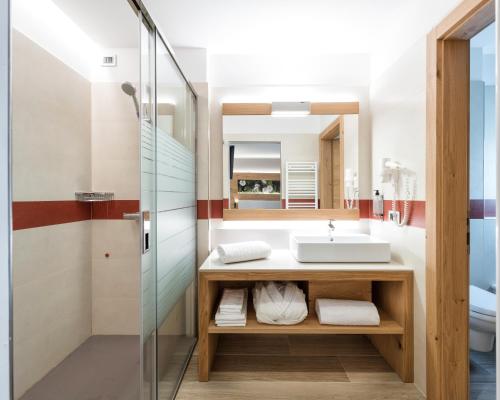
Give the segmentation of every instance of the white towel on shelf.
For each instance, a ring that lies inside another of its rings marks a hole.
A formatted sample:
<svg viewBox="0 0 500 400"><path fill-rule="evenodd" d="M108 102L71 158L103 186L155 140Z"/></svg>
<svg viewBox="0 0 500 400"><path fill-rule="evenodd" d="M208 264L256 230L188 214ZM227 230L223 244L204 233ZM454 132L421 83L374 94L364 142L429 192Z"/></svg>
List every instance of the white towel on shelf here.
<svg viewBox="0 0 500 400"><path fill-rule="evenodd" d="M246 288L242 289L225 289L222 298L215 316L215 322L217 326L232 326L239 327L246 326L248 292ZM222 312L221 308L225 305L226 306L230 305L232 309Z"/></svg>
<svg viewBox="0 0 500 400"><path fill-rule="evenodd" d="M243 289L224 289L222 298L219 305L219 309L221 313L232 313L234 312L241 313L245 302L246 289L242 288Z"/></svg>
<svg viewBox="0 0 500 400"><path fill-rule="evenodd" d="M284 283L267 282L265 283L257 283L253 291L253 301L257 319L261 323L280 325L293 325L302 322L308 315L304 292L294 283L290 282Z"/></svg>
<svg viewBox="0 0 500 400"><path fill-rule="evenodd" d="M380 323L380 319L378 311L376 307L373 303L366 301L347 300L327 299L316 299L316 313L320 324L338 325L369 326L376 325L377 327Z"/></svg>
<svg viewBox="0 0 500 400"><path fill-rule="evenodd" d="M217 247L218 254L221 261L226 264L231 263L261 259L269 257L272 251L271 246L265 242L261 241L249 241L247 242L243 242L226 244L222 244Z"/></svg>

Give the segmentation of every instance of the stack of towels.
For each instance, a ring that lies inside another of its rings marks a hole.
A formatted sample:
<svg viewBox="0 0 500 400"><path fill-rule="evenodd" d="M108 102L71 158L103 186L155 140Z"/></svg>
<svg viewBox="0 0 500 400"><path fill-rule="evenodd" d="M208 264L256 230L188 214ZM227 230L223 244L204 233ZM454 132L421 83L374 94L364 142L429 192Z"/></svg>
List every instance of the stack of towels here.
<svg viewBox="0 0 500 400"><path fill-rule="evenodd" d="M248 292L246 288L240 289L224 289L222 298L215 316L215 322L217 326L226 326L242 327L246 326L247 312L247 304Z"/></svg>
<svg viewBox="0 0 500 400"><path fill-rule="evenodd" d="M378 311L376 307L373 303L366 301L347 300L327 299L316 299L316 313L320 324L337 325L366 326L380 325L380 319Z"/></svg>

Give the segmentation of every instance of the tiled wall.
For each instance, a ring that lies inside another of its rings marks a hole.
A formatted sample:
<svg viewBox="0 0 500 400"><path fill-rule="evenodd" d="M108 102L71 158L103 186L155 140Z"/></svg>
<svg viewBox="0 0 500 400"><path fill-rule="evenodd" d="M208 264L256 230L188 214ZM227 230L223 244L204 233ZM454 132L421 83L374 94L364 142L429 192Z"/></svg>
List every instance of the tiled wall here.
<svg viewBox="0 0 500 400"><path fill-rule="evenodd" d="M140 276L139 227L138 222L121 220L123 212L136 212L139 207L139 138L138 124L132 99L121 90L120 82L90 82L23 34L13 32L13 100L14 262L14 322L15 394L17 398L93 334L139 335ZM115 202L91 204L75 202L75 192L88 190L115 192ZM127 76L128 80L133 81L134 76Z"/></svg>
<svg viewBox="0 0 500 400"><path fill-rule="evenodd" d="M90 104L91 88L89 82L22 34L13 31L13 162L14 202L25 201L67 200L72 203L75 191L89 188L91 180L90 159ZM91 260L90 256L91 222L87 221L16 230L13 237L14 347L15 398L19 396L91 335Z"/></svg>
<svg viewBox="0 0 500 400"><path fill-rule="evenodd" d="M92 82L92 139L91 143L92 155L92 190L115 192L115 205L122 205L111 211L108 204L93 206L92 237L92 334L139 334L140 276L140 227L138 222L121 219L123 212L137 212L139 208L138 200L140 196L140 174L139 125L132 99L121 90L121 82ZM132 82L137 78L132 70L127 79Z"/></svg>

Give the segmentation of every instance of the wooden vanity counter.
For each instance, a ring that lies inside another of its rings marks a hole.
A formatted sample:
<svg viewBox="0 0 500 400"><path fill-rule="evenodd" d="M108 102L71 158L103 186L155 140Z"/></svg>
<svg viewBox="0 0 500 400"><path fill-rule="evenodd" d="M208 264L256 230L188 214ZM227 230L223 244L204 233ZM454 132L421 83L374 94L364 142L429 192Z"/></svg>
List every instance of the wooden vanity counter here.
<svg viewBox="0 0 500 400"><path fill-rule="evenodd" d="M298 263L288 250L274 250L269 259L231 264L223 264L215 251L210 255L199 270L199 342L198 347L199 381L208 381L217 346L218 334L361 334L366 335L404 382L413 382L413 268L393 262L385 263ZM296 281L306 294L306 299L308 303L309 315L302 323L290 326L261 324L257 322L251 296L251 289L256 281L270 281ZM343 326L319 324L315 312L314 302L317 297L371 301L377 306L381 319L380 326ZM246 327L216 327L214 317L223 287L249 287L249 297Z"/></svg>

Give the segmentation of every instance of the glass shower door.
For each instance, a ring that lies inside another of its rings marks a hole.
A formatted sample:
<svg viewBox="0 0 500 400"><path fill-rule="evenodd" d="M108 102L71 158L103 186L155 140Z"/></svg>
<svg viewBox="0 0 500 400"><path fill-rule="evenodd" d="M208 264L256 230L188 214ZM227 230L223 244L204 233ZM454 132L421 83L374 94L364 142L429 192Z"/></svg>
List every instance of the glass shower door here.
<svg viewBox="0 0 500 400"><path fill-rule="evenodd" d="M196 98L180 71L166 45L158 34L142 20L141 25L141 81L140 106L141 128L141 200L142 246L142 400L172 399L175 395L196 340L196 283L196 181L195 144Z"/></svg>
<svg viewBox="0 0 500 400"><path fill-rule="evenodd" d="M140 201L141 241L142 254L141 261L141 285L142 295L141 314L142 318L141 335L141 400L157 400L156 371L156 211L156 169L155 100L155 38L154 31L148 26L146 21L141 18L140 34L141 38L140 83L140 106L141 170L141 197Z"/></svg>
<svg viewBox="0 0 500 400"><path fill-rule="evenodd" d="M157 169L156 189L157 193L157 363L158 398L164 400L174 398L185 367L195 342L195 285L196 263L196 214L195 127L193 122L195 114L195 98L180 72L164 42L158 35L156 41L156 76L157 122L156 133L157 151L156 155Z"/></svg>

